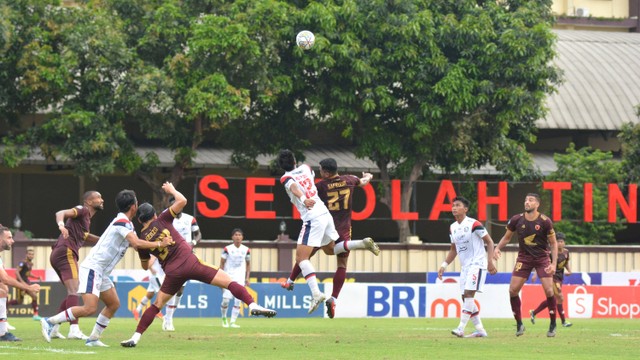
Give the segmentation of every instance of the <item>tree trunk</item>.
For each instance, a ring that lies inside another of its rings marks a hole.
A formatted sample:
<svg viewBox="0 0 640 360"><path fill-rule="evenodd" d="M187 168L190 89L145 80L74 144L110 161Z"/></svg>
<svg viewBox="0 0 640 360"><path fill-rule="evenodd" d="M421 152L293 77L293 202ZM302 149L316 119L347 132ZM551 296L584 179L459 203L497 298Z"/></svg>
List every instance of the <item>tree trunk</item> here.
<svg viewBox="0 0 640 360"><path fill-rule="evenodd" d="M415 162L410 173L407 178L404 179L401 191L401 212L409 212L414 185L417 180L422 174L422 169L427 162L421 159ZM384 192L380 198L380 202L384 204L391 209L391 181L388 169L388 162L382 161L378 161L377 164L381 173L382 187ZM408 220L397 220L399 242L404 243L408 242L408 237L412 235Z"/></svg>

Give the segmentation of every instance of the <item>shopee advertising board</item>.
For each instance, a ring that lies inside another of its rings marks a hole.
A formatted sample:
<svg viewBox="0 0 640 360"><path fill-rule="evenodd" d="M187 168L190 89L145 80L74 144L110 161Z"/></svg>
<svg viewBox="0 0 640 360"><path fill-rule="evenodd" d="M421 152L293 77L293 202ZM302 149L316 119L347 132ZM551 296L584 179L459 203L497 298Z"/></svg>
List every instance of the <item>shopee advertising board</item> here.
<svg viewBox="0 0 640 360"><path fill-rule="evenodd" d="M459 318L461 309L461 299L460 288L458 284L401 284L375 283L345 283L341 291L336 308L336 317L347 318L372 317L410 317ZM499 285L485 285L485 292L476 294L476 302L480 310L482 317L493 318L512 318L509 301L508 290L508 285ZM332 284L328 283L325 286L325 293L330 297L332 290Z"/></svg>
<svg viewBox="0 0 640 360"><path fill-rule="evenodd" d="M565 314L570 318L640 318L640 286L563 286L562 289L564 300L564 306ZM531 285L525 285L521 293L523 314L528 314L528 309L535 309L545 298L543 291L540 285L535 286ZM536 316L540 317L544 317L548 318L548 313L545 309Z"/></svg>

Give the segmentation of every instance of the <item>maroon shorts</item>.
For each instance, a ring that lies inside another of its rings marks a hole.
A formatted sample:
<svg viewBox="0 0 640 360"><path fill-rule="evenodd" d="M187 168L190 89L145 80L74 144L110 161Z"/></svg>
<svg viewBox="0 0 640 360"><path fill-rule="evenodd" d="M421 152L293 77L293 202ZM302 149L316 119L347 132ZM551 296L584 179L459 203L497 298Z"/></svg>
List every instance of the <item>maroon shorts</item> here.
<svg viewBox="0 0 640 360"><path fill-rule="evenodd" d="M53 249L50 258L50 262L53 268L56 272L58 276L63 282L72 279L78 279L78 255L69 248L65 246L58 246Z"/></svg>
<svg viewBox="0 0 640 360"><path fill-rule="evenodd" d="M165 273L165 278L160 289L160 291L170 295L176 294L181 288L184 283L189 280L196 280L210 285L218 271L218 267L213 266L202 262L194 254L190 254L187 260L175 270Z"/></svg>
<svg viewBox="0 0 640 360"><path fill-rule="evenodd" d="M528 278L533 270L535 268L538 278L543 278L552 277L555 272L551 274L546 273L545 268L549 266L551 263L549 256L535 257L528 255L519 254L516 261L512 275L517 277Z"/></svg>

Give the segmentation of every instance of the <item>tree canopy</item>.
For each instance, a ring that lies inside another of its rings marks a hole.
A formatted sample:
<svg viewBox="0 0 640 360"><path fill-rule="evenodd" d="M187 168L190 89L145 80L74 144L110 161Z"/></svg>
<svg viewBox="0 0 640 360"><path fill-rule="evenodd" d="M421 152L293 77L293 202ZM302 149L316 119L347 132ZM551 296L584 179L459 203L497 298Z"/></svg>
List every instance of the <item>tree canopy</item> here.
<svg viewBox="0 0 640 360"><path fill-rule="evenodd" d="M248 169L255 168L257 154L272 154L284 146L300 154L310 144L308 133L321 127L334 129L356 146L356 155L376 162L382 175L382 201L390 207L389 186L391 178L404 179L401 209L408 212L414 181L436 171L451 173L490 164L515 181L534 175L525 145L535 141L535 121L545 115L544 100L558 82L560 74L554 66L551 1L504 0L500 2L419 0L393 1L301 1L245 0L230 2L210 0L87 1L75 7L60 7L57 0L20 0L0 5L0 50L7 59L0 66L0 119L13 129L4 139L3 162L15 167L34 146L51 158L67 157L75 162L78 173L96 176L118 170L136 174L156 190L161 180L154 171L155 154L137 155L135 144L158 143L175 151L176 157L170 180L177 184L202 145L233 148L233 163ZM316 45L306 52L294 46L295 34L304 28L316 34ZM17 127L20 115L44 111L47 119L27 129ZM398 221L401 242L409 235L408 222Z"/></svg>

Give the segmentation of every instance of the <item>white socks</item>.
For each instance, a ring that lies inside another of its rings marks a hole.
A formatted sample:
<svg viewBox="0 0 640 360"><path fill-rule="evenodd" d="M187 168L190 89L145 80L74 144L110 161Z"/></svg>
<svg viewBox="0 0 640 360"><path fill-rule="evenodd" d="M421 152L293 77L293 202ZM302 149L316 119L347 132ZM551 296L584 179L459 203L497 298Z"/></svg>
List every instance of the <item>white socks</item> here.
<svg viewBox="0 0 640 360"><path fill-rule="evenodd" d="M309 287L310 287L313 297L316 298L321 295L317 281L314 267L309 260L304 260L299 263L300 267Z"/></svg>

